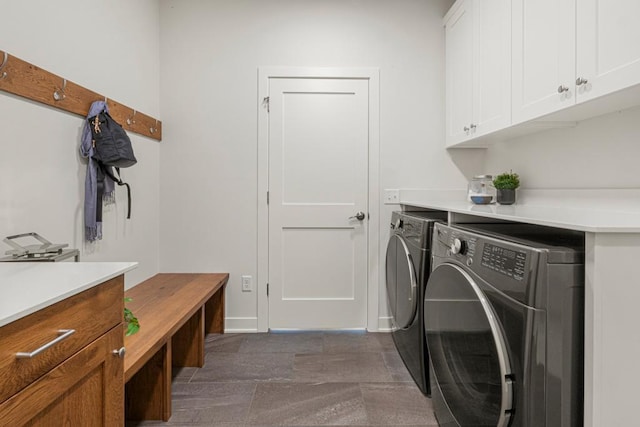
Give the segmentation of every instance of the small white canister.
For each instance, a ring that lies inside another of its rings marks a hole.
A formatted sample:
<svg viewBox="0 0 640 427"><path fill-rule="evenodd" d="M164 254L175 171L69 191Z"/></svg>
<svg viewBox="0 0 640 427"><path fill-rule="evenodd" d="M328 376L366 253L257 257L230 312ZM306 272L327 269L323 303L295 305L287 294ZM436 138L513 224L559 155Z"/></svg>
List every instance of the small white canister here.
<svg viewBox="0 0 640 427"><path fill-rule="evenodd" d="M488 204L495 201L496 195L496 190L493 184L493 175L477 175L472 178L468 185L468 199L476 204Z"/></svg>

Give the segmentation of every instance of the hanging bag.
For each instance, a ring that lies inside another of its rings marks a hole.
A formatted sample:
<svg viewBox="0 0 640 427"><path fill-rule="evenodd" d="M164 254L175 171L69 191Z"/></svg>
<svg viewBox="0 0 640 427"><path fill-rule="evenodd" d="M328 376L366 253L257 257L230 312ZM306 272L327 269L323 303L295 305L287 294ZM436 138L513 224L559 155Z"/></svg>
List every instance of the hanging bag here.
<svg viewBox="0 0 640 427"><path fill-rule="evenodd" d="M89 125L92 135L92 143L94 148L94 152L92 157L97 163L102 172L120 186L126 186L128 202L127 219L130 219L131 209L131 192L129 184L123 182L120 176L120 168L124 168L132 166L137 163L130 139L124 130L105 110L95 116L88 118ZM98 194L98 201L102 201L102 194ZM98 184L98 191L102 187Z"/></svg>
<svg viewBox="0 0 640 427"><path fill-rule="evenodd" d="M137 163L129 137L121 126L105 111L97 115L88 119L92 133L94 149L93 159L107 166L122 168L130 167Z"/></svg>

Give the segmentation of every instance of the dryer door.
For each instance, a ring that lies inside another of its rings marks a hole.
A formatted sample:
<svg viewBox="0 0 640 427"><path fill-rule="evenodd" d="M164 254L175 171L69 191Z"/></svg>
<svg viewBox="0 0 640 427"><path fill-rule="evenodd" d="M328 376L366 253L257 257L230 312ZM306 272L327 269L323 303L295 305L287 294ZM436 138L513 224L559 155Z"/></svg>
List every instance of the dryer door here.
<svg viewBox="0 0 640 427"><path fill-rule="evenodd" d="M394 329L403 329L408 327L412 322L416 315L418 307L417 295L417 273L412 255L404 238L396 234L392 234L387 248L386 259L386 279L387 293L392 319Z"/></svg>
<svg viewBox="0 0 640 427"><path fill-rule="evenodd" d="M491 305L480 288L464 270L452 264L440 264L431 274L426 289L424 309L427 344L432 366L432 392L437 392L446 404L442 406L450 413L439 414L436 406L437 419L453 419L461 426L507 426L513 406L512 372L502 330Z"/></svg>

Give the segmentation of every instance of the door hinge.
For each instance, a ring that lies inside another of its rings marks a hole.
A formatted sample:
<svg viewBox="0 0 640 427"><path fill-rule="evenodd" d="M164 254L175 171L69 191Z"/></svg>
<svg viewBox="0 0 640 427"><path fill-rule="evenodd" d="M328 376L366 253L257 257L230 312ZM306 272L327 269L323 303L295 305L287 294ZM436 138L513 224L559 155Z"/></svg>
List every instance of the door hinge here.
<svg viewBox="0 0 640 427"><path fill-rule="evenodd" d="M268 298L269 296L269 283L267 283L266 286L266 292Z"/></svg>
<svg viewBox="0 0 640 427"><path fill-rule="evenodd" d="M270 111L270 97L268 96L266 97L264 97L263 100L262 105L263 103L263 107L266 107L268 114Z"/></svg>
<svg viewBox="0 0 640 427"><path fill-rule="evenodd" d="M266 197L267 195L266 199L268 205L269 203L270 198L269 200L270 194L269 196L269 191L267 191L267 194Z"/></svg>

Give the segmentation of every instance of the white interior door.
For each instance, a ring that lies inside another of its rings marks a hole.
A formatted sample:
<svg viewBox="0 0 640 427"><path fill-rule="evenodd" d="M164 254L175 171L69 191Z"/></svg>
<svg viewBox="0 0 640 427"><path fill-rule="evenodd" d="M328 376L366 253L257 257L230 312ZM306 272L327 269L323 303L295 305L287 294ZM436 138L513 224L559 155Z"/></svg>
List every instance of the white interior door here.
<svg viewBox="0 0 640 427"><path fill-rule="evenodd" d="M367 323L368 156L369 138L369 81L365 79L318 78L269 78L269 329L365 328ZM354 218L359 211L365 214L363 219Z"/></svg>

